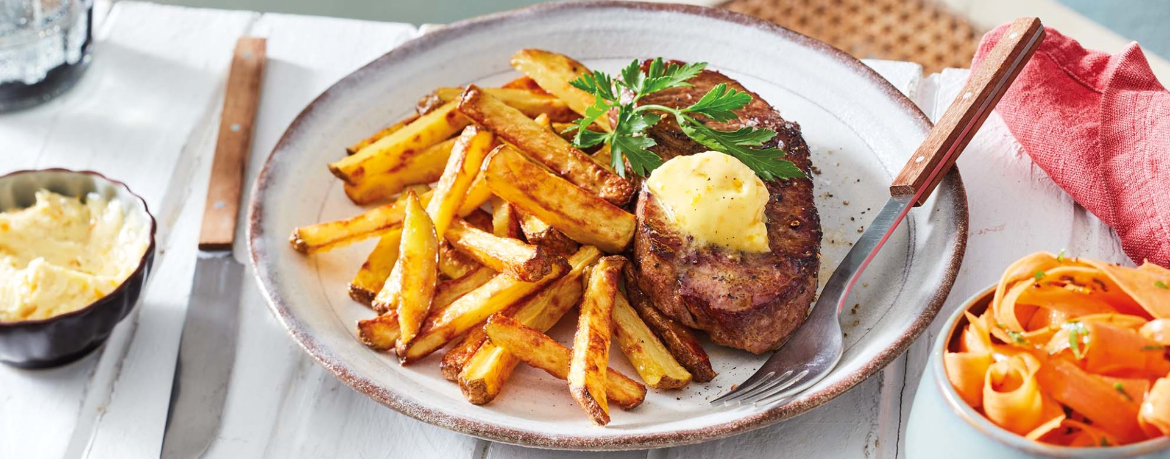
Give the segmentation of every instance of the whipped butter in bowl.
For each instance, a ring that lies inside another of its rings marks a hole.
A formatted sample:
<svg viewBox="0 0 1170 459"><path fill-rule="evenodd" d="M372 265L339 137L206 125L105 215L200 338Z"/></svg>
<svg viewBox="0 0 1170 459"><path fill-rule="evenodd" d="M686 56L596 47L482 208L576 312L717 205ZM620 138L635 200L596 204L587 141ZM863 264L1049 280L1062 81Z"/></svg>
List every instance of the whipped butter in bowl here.
<svg viewBox="0 0 1170 459"><path fill-rule="evenodd" d="M80 358L103 343L116 324L130 312L136 303L153 260L155 223L142 199L134 195L122 184L88 172L58 170L24 171L0 177L0 361L24 367L43 367L61 364Z"/></svg>

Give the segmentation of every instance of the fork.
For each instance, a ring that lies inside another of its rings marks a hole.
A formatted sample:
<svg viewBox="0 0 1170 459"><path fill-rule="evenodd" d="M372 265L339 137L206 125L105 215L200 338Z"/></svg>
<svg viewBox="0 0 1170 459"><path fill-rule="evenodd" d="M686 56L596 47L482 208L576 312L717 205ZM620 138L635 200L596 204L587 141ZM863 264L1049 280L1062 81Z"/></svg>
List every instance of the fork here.
<svg viewBox="0 0 1170 459"><path fill-rule="evenodd" d="M806 390L829 374L842 358L844 345L839 316L852 289L866 268L912 208L923 204L944 176L953 166L958 157L1043 40L1044 30L1038 18L1021 18L1014 21L978 68L973 70L962 92L957 96L891 185L891 197L830 277L806 320L780 349L773 354L747 381L710 403L734 406L744 404L763 406L786 401Z"/></svg>

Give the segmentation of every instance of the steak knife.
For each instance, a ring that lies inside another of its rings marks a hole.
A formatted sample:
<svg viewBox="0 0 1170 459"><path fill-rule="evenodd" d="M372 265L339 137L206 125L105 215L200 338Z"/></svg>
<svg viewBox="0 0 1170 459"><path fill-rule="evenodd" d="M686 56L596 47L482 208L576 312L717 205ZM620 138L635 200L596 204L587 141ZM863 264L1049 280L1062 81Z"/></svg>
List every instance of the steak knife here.
<svg viewBox="0 0 1170 459"><path fill-rule="evenodd" d="M199 241L199 250L192 289L182 333L161 453L162 459L194 459L203 454L218 432L236 353L239 304L244 268L232 255L242 186L252 139L253 123L259 103L266 53L266 39L243 36L237 43L229 73Z"/></svg>

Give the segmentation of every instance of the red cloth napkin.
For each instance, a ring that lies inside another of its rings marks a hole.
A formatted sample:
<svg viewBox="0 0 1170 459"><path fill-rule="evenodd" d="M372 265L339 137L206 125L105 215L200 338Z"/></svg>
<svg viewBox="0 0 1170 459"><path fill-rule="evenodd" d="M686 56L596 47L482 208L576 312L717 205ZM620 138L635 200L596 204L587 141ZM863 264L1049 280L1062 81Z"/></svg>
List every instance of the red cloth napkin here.
<svg viewBox="0 0 1170 459"><path fill-rule="evenodd" d="M1145 259L1163 266L1170 266L1170 93L1156 80L1138 43L1130 44L1122 53L1115 55L1085 49L1072 39L1048 27L1045 40L996 108L1012 133L1035 162L1078 203L1116 231L1128 256L1138 265ZM983 38L972 66L978 65L1008 28L1005 24L987 33Z"/></svg>

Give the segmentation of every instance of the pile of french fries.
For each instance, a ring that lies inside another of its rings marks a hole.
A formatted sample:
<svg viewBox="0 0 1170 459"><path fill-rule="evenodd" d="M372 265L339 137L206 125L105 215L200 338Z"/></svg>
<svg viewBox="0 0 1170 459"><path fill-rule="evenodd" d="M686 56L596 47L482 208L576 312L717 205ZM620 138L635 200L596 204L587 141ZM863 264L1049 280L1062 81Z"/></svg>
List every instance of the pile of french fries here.
<svg viewBox="0 0 1170 459"><path fill-rule="evenodd" d="M499 88L439 88L419 102L417 115L393 124L346 149L348 155L328 165L354 204L383 203L351 218L295 228L290 239L293 248L307 255L341 247L369 238L380 238L348 287L351 297L379 314L357 324L357 337L373 350L394 352L404 366L447 347L439 365L445 378L458 384L470 403L485 405L498 396L520 361L568 382L569 393L597 426L609 423L609 402L627 411L642 403L648 387L663 390L679 389L693 381L708 382L715 376L707 355L690 329L660 314L633 285L631 263L624 255L636 231L635 216L628 211L636 187L607 166L608 151L587 152L577 149L559 133L593 103L592 96L568 84L589 69L567 56L528 48L514 55L511 62L524 76ZM571 349L544 334L577 305L577 328ZM611 339L636 370L641 383L608 367ZM593 128L608 131L608 122L601 118Z"/></svg>

